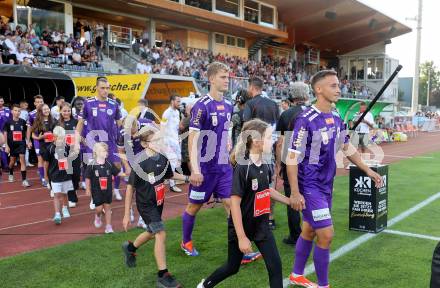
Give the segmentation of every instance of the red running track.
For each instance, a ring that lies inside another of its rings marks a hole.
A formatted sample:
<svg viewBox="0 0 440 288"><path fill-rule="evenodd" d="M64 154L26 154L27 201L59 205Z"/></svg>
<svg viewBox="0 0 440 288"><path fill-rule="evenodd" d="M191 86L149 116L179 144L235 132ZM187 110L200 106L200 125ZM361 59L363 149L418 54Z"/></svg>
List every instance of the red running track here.
<svg viewBox="0 0 440 288"><path fill-rule="evenodd" d="M42 187L37 178L35 167L27 173L32 186L24 189L21 185L19 170L15 174L15 182L7 183L7 174L3 173L0 185L0 258L83 239L87 238L96 233L104 233L104 228L96 229L92 224L94 212L89 209L89 199L83 190L78 191L79 200L78 207L70 209L71 218L64 220L60 226L56 226L52 221L53 211L53 202L47 189ZM422 133L404 143L392 143L380 145L385 155L383 163L390 163L431 152L440 151L440 133ZM183 193L167 192L164 213L164 219L180 216L185 207L187 198L187 185L182 185ZM123 201L113 201L113 228L117 231L122 231ZM347 175L349 171L338 168L337 175ZM123 192L126 185L121 185Z"/></svg>

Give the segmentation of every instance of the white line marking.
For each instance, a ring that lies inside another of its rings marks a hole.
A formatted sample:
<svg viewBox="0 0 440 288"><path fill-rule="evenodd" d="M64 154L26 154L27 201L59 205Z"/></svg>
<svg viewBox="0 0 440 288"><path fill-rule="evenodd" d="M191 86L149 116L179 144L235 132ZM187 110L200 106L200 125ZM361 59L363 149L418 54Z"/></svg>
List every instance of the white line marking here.
<svg viewBox="0 0 440 288"><path fill-rule="evenodd" d="M3 210L17 208L34 205L39 204L48 203L53 202L53 199L49 200L47 200L35 202L23 204L17 205L8 206L4 207L1 207L0 210ZM185 195L187 193L181 193L183 194L173 195L169 197L166 197L166 199L170 199L181 195ZM78 198L83 197L90 197L85 194L83 195L79 195L77 196ZM121 192L124 191L123 189Z"/></svg>
<svg viewBox="0 0 440 288"><path fill-rule="evenodd" d="M383 232L390 234L405 236L416 238L425 239L429 240L440 241L440 237L438 237L427 235L412 233L386 229Z"/></svg>
<svg viewBox="0 0 440 288"><path fill-rule="evenodd" d="M33 191L42 189L47 191L49 190L45 187L42 186L38 188L29 188L21 190L19 190L8 192L0 193L0 197L2 195L6 195L18 193L29 191Z"/></svg>
<svg viewBox="0 0 440 288"><path fill-rule="evenodd" d="M53 199L49 200L41 201L29 203L18 205L14 205L0 208L0 210L12 209L17 208L29 206L34 205L40 204L53 202ZM79 198L88 196L86 195L78 195L77 197Z"/></svg>
<svg viewBox="0 0 440 288"><path fill-rule="evenodd" d="M19 173L15 173L17 174L14 174L14 180L13 182L9 182L7 177L0 177L2 183L18 183L21 181L15 180L16 178L20 178L21 180L21 174ZM27 178L27 180L37 180L41 179L38 177L34 177L36 178ZM9 173L3 173L3 175L9 175Z"/></svg>
<svg viewBox="0 0 440 288"><path fill-rule="evenodd" d="M411 159L417 158L422 159L435 159L435 157L425 156L408 156L394 155L390 155L386 154L383 156L393 158Z"/></svg>
<svg viewBox="0 0 440 288"><path fill-rule="evenodd" d="M344 245L330 255L330 262L335 260L357 248L362 244L373 238L379 234L365 234ZM416 212L428 205L434 201L440 198L440 192L435 194L395 217L388 222L388 227L390 227L406 218ZM314 264L312 263L306 267L304 273L306 276L315 272ZM283 287L285 288L289 286L290 284L289 278L285 278L283 281Z"/></svg>
<svg viewBox="0 0 440 288"><path fill-rule="evenodd" d="M48 218L48 219L32 222L15 225L6 227L0 228L0 231L27 226L46 222L50 222L54 220L52 218ZM90 214L94 214L96 212L93 210L83 212L79 213L72 214L70 218L78 216ZM180 194L169 196L171 197L167 197L164 199L170 199L182 196L187 196L187 193L178 193ZM125 203L124 205L114 206L112 206L112 210L116 209L123 208L125 207ZM182 205L186 205L186 203L182 203ZM124 201L119 201L122 202ZM172 203L175 204L177 203Z"/></svg>

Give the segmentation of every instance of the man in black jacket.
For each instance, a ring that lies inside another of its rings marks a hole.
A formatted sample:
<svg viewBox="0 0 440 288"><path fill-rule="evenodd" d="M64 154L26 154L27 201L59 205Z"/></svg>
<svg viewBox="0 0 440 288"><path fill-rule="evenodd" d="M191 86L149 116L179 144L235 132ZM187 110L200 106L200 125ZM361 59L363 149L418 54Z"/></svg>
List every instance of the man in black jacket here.
<svg viewBox="0 0 440 288"><path fill-rule="evenodd" d="M273 130L273 142L275 143L277 139L276 130L276 124L279 118L279 108L276 102L271 99L262 96L263 84L264 86L263 80L257 77L249 79L248 95L251 99L246 102L245 107L243 113L243 123L253 119L257 118L264 121L272 126ZM273 211L274 205L271 206L272 210L269 219L269 224L271 229L275 229L275 221L273 218Z"/></svg>
<svg viewBox="0 0 440 288"><path fill-rule="evenodd" d="M279 110L278 106L276 102L266 97L262 97L263 80L257 77L249 79L248 94L251 99L246 102L243 114L243 118L244 122L246 122L253 119L258 118L270 124L275 128L276 123L279 117Z"/></svg>
<svg viewBox="0 0 440 288"><path fill-rule="evenodd" d="M291 107L282 113L279 120L278 120L276 129L280 134L276 148L276 171L280 170L280 176L283 180L284 192L287 197L290 197L291 191L287 176L285 161L286 158L291 136L294 126L296 117L301 114L306 107L304 102L307 102L309 94L309 89L308 85L302 82L295 82L291 88L289 99L292 103ZM297 240L301 233L301 225L300 213L289 206L287 206L287 215L288 219L289 235L283 239L284 244L295 245Z"/></svg>

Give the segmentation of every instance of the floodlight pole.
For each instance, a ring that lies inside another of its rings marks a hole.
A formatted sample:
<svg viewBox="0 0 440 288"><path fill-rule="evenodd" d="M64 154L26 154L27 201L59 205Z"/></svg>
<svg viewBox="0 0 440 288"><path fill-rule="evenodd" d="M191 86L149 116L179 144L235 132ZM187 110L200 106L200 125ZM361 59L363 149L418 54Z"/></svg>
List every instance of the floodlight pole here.
<svg viewBox="0 0 440 288"><path fill-rule="evenodd" d="M428 72L427 89L427 97L426 106L429 107L430 94L431 84L431 71L430 66Z"/></svg>
<svg viewBox="0 0 440 288"><path fill-rule="evenodd" d="M415 70L415 74L413 84L412 103L411 108L411 112L416 113L418 110L418 102L419 90L420 68L420 53L421 47L422 13L422 4L423 0L418 0L418 5L417 28L417 36L416 47Z"/></svg>

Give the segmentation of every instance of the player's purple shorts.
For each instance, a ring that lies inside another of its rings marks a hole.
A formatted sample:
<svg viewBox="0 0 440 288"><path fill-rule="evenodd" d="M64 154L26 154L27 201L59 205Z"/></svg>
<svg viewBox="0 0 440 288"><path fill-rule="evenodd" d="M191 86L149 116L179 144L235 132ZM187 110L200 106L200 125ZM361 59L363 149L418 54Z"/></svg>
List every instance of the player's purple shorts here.
<svg viewBox="0 0 440 288"><path fill-rule="evenodd" d="M38 140L33 140L33 143L35 151L37 156L40 156L40 144Z"/></svg>
<svg viewBox="0 0 440 288"><path fill-rule="evenodd" d="M315 193L310 195L304 194L306 209L302 210L303 220L311 225L313 229L325 228L333 225L331 216L332 198L332 194L327 194L313 192Z"/></svg>
<svg viewBox="0 0 440 288"><path fill-rule="evenodd" d="M190 203L198 204L207 203L214 193L217 198L223 199L230 198L231 194L232 186L232 177L233 179L232 170L222 173L209 173L203 174L204 178L203 182L200 186L196 186L190 185L188 195Z"/></svg>

